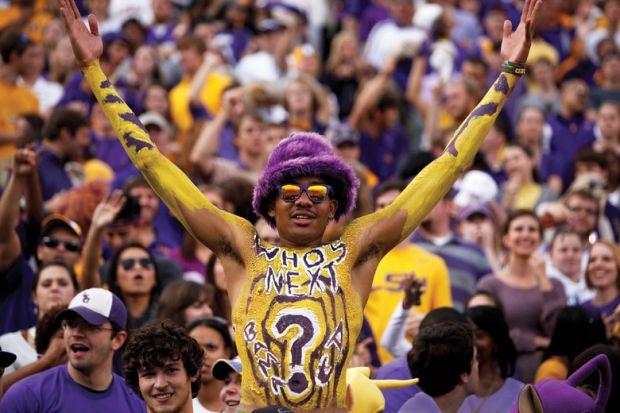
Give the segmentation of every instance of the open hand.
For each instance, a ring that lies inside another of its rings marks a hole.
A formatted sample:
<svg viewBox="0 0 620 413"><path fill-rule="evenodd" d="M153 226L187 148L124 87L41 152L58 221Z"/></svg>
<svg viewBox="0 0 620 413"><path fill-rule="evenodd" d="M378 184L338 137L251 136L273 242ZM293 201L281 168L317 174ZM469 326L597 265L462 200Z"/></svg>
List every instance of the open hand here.
<svg viewBox="0 0 620 413"><path fill-rule="evenodd" d="M97 205L93 214L91 225L95 228L101 229L112 223L126 202L126 198L121 190L115 190L109 197Z"/></svg>
<svg viewBox="0 0 620 413"><path fill-rule="evenodd" d="M80 67L85 67L93 63L102 55L103 49L103 45L96 19L92 14L88 16L89 31L84 24L74 0L58 0L61 14L65 23L65 26L68 33L77 62Z"/></svg>
<svg viewBox="0 0 620 413"><path fill-rule="evenodd" d="M503 60L507 59L514 63L522 65L526 62L530 48L533 36L533 26L542 4L542 0L525 0L525 2L521 16L520 22L516 30L512 32L512 23L508 20L504 21L503 32L503 38L500 53Z"/></svg>

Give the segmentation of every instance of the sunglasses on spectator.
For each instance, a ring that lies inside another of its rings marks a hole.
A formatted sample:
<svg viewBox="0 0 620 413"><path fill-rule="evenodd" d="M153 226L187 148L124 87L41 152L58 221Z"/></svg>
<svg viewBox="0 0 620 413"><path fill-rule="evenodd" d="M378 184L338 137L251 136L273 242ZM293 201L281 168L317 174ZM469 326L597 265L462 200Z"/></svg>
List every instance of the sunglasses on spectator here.
<svg viewBox="0 0 620 413"><path fill-rule="evenodd" d="M43 245L49 248L56 249L62 244L67 251L74 252L78 252L80 249L80 243L78 242L67 240L62 240L55 237L45 236L47 237L43 237L42 242Z"/></svg>
<svg viewBox="0 0 620 413"><path fill-rule="evenodd" d="M121 260L120 263L121 267L125 270L129 270L133 268L137 262L143 269L150 269L153 267L153 263L150 258L142 258L136 259L132 258L128 258L128 259Z"/></svg>
<svg viewBox="0 0 620 413"><path fill-rule="evenodd" d="M330 185L324 184L315 184L307 186L295 184L285 184L280 186L279 191L279 196L284 202L291 203L296 201L301 197L303 193L306 193L308 197L313 203L318 204L326 200L332 193L332 189Z"/></svg>

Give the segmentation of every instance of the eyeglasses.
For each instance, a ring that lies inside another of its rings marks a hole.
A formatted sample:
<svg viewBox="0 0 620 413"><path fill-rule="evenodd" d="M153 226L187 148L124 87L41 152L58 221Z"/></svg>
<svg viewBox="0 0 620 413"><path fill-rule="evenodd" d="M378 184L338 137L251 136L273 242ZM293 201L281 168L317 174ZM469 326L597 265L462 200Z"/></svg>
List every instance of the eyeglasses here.
<svg viewBox="0 0 620 413"><path fill-rule="evenodd" d="M76 318L72 319L63 319L61 322L61 326L63 330L70 330L68 329L74 330L78 329L82 331L90 332L113 331L113 328L107 328L93 325L80 318Z"/></svg>
<svg viewBox="0 0 620 413"><path fill-rule="evenodd" d="M72 252L76 252L80 251L80 243L73 241L67 240L63 240L53 237L45 236L47 237L43 237L42 242L43 245L49 248L56 249L62 244L67 251Z"/></svg>
<svg viewBox="0 0 620 413"><path fill-rule="evenodd" d="M576 213L582 213L582 212L588 215L593 216L597 215L597 210L594 208L590 208L577 206L575 207L570 207L568 208L571 212Z"/></svg>
<svg viewBox="0 0 620 413"><path fill-rule="evenodd" d="M130 258L120 261L120 264L124 270L129 270L133 268L137 262L144 269L150 269L153 267L153 263L150 258L146 258L133 259L135 258Z"/></svg>
<svg viewBox="0 0 620 413"><path fill-rule="evenodd" d="M319 204L326 200L330 196L332 195L332 189L330 185L324 184L315 184L307 186L295 184L285 184L280 186L279 191L279 196L284 202L291 203L297 201L301 196L305 192L310 200L314 203Z"/></svg>

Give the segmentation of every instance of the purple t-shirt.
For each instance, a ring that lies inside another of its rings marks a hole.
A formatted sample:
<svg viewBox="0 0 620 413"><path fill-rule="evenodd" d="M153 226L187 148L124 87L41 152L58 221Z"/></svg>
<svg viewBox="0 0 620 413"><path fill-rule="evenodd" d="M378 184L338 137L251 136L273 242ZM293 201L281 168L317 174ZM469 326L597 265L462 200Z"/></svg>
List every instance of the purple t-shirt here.
<svg viewBox="0 0 620 413"><path fill-rule="evenodd" d="M602 306L598 306L593 303L591 299L582 304L582 308L583 308L588 317L592 318L599 317L606 317L612 314L615 309L620 305L620 294L613 300L607 304Z"/></svg>
<svg viewBox="0 0 620 413"><path fill-rule="evenodd" d="M507 378L503 386L498 391L486 398L480 397L473 395L468 396L463 402L459 409L459 413L492 413L505 411L517 401L520 392L524 385L522 382L511 378Z"/></svg>
<svg viewBox="0 0 620 413"><path fill-rule="evenodd" d="M581 151L590 147L594 143L595 139L593 129L595 125L584 117L563 118L560 114L548 117L548 123L552 131L552 136L550 142L549 152L543 154L543 158L540 166L540 172L544 181L551 175L557 175L561 177L565 188L569 187L573 178L573 166L576 155Z"/></svg>
<svg viewBox="0 0 620 413"><path fill-rule="evenodd" d="M38 161L37 169L41 186L43 201L46 201L53 197L56 193L66 190L71 189L73 185L70 178L65 169L65 163L54 155L52 152L45 148L42 152Z"/></svg>
<svg viewBox="0 0 620 413"><path fill-rule="evenodd" d="M96 152L96 158L103 161L112 168L115 173L125 170L131 163L131 161L125 151L119 139L115 137L112 139L103 139L98 137L95 133L91 133L91 142L93 142Z"/></svg>
<svg viewBox="0 0 620 413"><path fill-rule="evenodd" d="M0 271L0 335L3 334L29 328L35 324L36 320L32 298L32 289L34 281L34 273L21 253L6 271Z"/></svg>
<svg viewBox="0 0 620 413"><path fill-rule="evenodd" d="M396 413L400 410L404 403L420 391L418 386L414 385L401 388L389 389L383 389L382 391L385 401L384 413ZM413 379L407 363L406 356L401 356L389 362L378 369L373 376L373 379L382 380L392 379L395 380L404 380Z"/></svg>
<svg viewBox="0 0 620 413"><path fill-rule="evenodd" d="M76 383L68 373L67 365L61 365L17 382L7 392L0 403L0 412L23 413L109 413L113 412L134 413L146 413L146 405L126 384L120 376L113 374L113 382L107 390L99 392L89 390Z"/></svg>
<svg viewBox="0 0 620 413"><path fill-rule="evenodd" d="M397 126L389 130L383 131L378 138L374 138L364 131L360 134L361 162L369 168L382 182L394 176L397 171L398 165L401 160L409 155L409 144L406 132L403 127Z"/></svg>
<svg viewBox="0 0 620 413"><path fill-rule="evenodd" d="M441 413L440 409L432 397L423 392L419 392L404 404L399 411L399 413L411 413L415 412L434 413Z"/></svg>

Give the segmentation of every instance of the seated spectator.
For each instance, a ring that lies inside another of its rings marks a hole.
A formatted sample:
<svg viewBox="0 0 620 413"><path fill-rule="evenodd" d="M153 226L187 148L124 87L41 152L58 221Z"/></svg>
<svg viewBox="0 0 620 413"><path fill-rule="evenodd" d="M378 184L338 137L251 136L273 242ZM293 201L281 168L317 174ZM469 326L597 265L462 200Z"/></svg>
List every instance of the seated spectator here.
<svg viewBox="0 0 620 413"><path fill-rule="evenodd" d="M133 333L128 341L123 353L124 366L123 371L128 386L145 402L148 412L192 412L192 397L196 395L200 387L200 372L202 367L203 351L195 340L188 336L182 328L173 323L164 321L148 325Z"/></svg>
<svg viewBox="0 0 620 413"><path fill-rule="evenodd" d="M506 265L498 273L485 276L478 284L478 288L487 290L497 295L503 306L511 337L518 352L517 365L518 378L527 383L532 381L542 355L537 351L548 347L549 337L554 327L557 313L566 303L566 297L561 282L547 278L542 257L538 257L537 250L542 239L542 224L534 212L530 210L518 210L510 214L504 226L502 241L507 250Z"/></svg>
<svg viewBox="0 0 620 413"><path fill-rule="evenodd" d="M458 224L457 231L460 237L465 240L479 245L494 272L498 271L500 267L499 259L501 255L499 235L496 224L497 219L494 215L492 208L492 204L497 208L497 203L486 203L478 205L470 205L460 208L458 216Z"/></svg>
<svg viewBox="0 0 620 413"><path fill-rule="evenodd" d="M399 411L403 413L419 411L428 413L453 412L456 406L460 406L467 396L473 394L477 390L479 377L477 355L472 328L468 324L460 323L443 323L429 328L422 328L414 346L407 358L412 375L419 379L418 385L422 391L416 394L403 405Z"/></svg>
<svg viewBox="0 0 620 413"><path fill-rule="evenodd" d="M161 290L161 285L154 257L150 251L138 243L129 243L119 249L113 256L110 261L108 276L110 291L120 298L127 308L129 317L129 326L136 329L141 327L147 322L155 319L157 315L157 305L159 294Z"/></svg>
<svg viewBox="0 0 620 413"><path fill-rule="evenodd" d="M540 204L557 200L558 194L546 185L542 184L537 181L536 166L534 155L527 146L519 144L509 144L504 150L504 169L506 172L508 180L502 184L498 197L503 207L508 211L519 209L536 209Z"/></svg>
<svg viewBox="0 0 620 413"><path fill-rule="evenodd" d="M224 382L224 386L220 393L220 398L224 406L223 413L237 413L237 407L240 403L241 395L241 386L242 366L238 357L230 360L226 359L220 359L216 361L212 368L214 378Z"/></svg>
<svg viewBox="0 0 620 413"><path fill-rule="evenodd" d="M113 255L126 244L138 242L137 225L140 214L140 205L135 198L125 195L119 190L115 190L110 196L99 203L94 212L91 224L84 247L82 286L87 287L99 286L103 284L110 284L109 273L110 262L106 261L101 265L102 256ZM156 255L154 259L155 266L161 278L159 281L161 288L165 287L168 283L181 278L181 269L175 261L165 257ZM104 239L108 243L102 248Z"/></svg>
<svg viewBox="0 0 620 413"><path fill-rule="evenodd" d="M453 193L449 193L437 203L431 212L422 222L419 229L412 235L411 240L422 248L443 258L448 268L450 278L451 294L454 306L457 310L461 310L470 295L476 291L476 284L483 276L491 271L490 265L483 252L479 246L463 239L454 233L451 227L451 213L453 209Z"/></svg>
<svg viewBox="0 0 620 413"><path fill-rule="evenodd" d="M376 379L384 379L407 380L413 378L406 356L401 356L384 365L377 370L372 378ZM454 309L449 307L443 307L431 311L424 317L420 323L420 329L427 328L431 328L437 325L448 322L467 323L466 318L460 313ZM421 390L416 385L398 389L382 389L385 400L385 413L394 413L398 412L404 403Z"/></svg>
<svg viewBox="0 0 620 413"><path fill-rule="evenodd" d="M587 84L581 79L572 79L563 82L560 94L560 109L557 114L549 116L547 120L552 132L551 138L547 152L543 154L543 159L541 163L541 179L553 190L560 193L570 186L573 175L573 160L580 151L591 147L595 140L593 129L594 125L585 115L589 91Z"/></svg>
<svg viewBox="0 0 620 413"><path fill-rule="evenodd" d="M532 154L532 157L536 166L536 171L538 171L540 162L542 157L543 146L545 135L546 116L543 109L536 105L530 105L522 108L516 121L515 132L516 142L526 147L528 147Z"/></svg>
<svg viewBox="0 0 620 413"><path fill-rule="evenodd" d="M162 254L170 249L178 246L175 239L177 238L175 227L176 223L174 218L170 215L169 211L159 199L154 191L149 185L142 175L137 175L129 180L125 185L124 192L137 200L140 206L140 215L136 227L136 235L137 239L141 244L146 246L154 253Z"/></svg>
<svg viewBox="0 0 620 413"><path fill-rule="evenodd" d="M602 317L607 327L608 338L620 337L619 321L620 315L620 251L618 246L608 241L598 241L591 246L589 258L585 276L587 285L595 291L594 297L582 305L586 313L590 317Z"/></svg>
<svg viewBox="0 0 620 413"><path fill-rule="evenodd" d="M214 290L212 286L184 280L178 280L171 283L164 288L159 298L157 314L157 319L163 320L168 319L183 327L194 321L209 318L213 316L213 312L210 305L213 301Z"/></svg>
<svg viewBox="0 0 620 413"><path fill-rule="evenodd" d="M590 105L595 110L599 109L603 102L609 101L620 105L620 54L617 50L603 56L602 59L600 69L601 79L599 85L591 90Z"/></svg>
<svg viewBox="0 0 620 413"><path fill-rule="evenodd" d="M209 318L195 321L187 326L186 330L191 337L195 339L204 351L202 366L200 372L201 387L197 397L193 401L194 413L208 413L222 410L225 407L220 398L220 393L224 387L224 383L214 378L213 371L213 367L216 361L223 358L230 359L234 354L233 342L229 332L227 324L218 318Z"/></svg>
<svg viewBox="0 0 620 413"><path fill-rule="evenodd" d="M479 381L477 391L465 399L459 409L461 413L475 412L480 413L491 413L502 411L505 407L514 404L524 383L511 378L515 371L515 365L517 353L509 334L509 330L502 311L498 308L489 306L474 306L466 309L465 314L473 324L474 329L475 341L479 365Z"/></svg>
<svg viewBox="0 0 620 413"><path fill-rule="evenodd" d="M75 273L64 261L49 261L42 264L35 275L35 280L32 295L38 322L47 317L51 310L60 306L66 307L79 290ZM26 330L21 330L5 334L0 337L0 345L17 356L16 362L4 371L6 375L4 382L6 388L23 378L55 366L65 350L56 348L48 353L39 353L34 346L38 336L37 326L33 326ZM23 369L25 370L16 374L12 374Z"/></svg>
<svg viewBox="0 0 620 413"><path fill-rule="evenodd" d="M327 99L323 90L316 80L307 75L301 75L289 81L285 89L284 96L284 107L288 113L288 126L290 131L309 131L324 134L326 129L326 123L328 119L327 108Z"/></svg>
<svg viewBox="0 0 620 413"><path fill-rule="evenodd" d="M70 362L24 379L11 387L0 403L0 411L33 413L53 410L64 411L93 411L93 396L99 411L118 412L144 413L144 403L125 384L123 380L112 371L113 354L122 347L127 337L126 327L127 311L120 299L110 292L102 289L89 289L81 292L72 299L68 309L59 315L64 331L64 342Z"/></svg>
<svg viewBox="0 0 620 413"><path fill-rule="evenodd" d="M596 125L594 131L596 137L596 141L593 146L594 150L600 153L604 153L609 150L618 155L620 155L620 103L617 103L609 101L604 101L597 110L596 117Z"/></svg>
<svg viewBox="0 0 620 413"><path fill-rule="evenodd" d="M596 344L603 344L607 341L605 325L600 317L589 317L581 306L568 306L560 311L557 318L556 326L551 337L550 343L543 356L543 360L536 373L534 382L538 383L546 379L553 379L564 380L568 378L570 366L577 355L588 348Z"/></svg>
<svg viewBox="0 0 620 413"><path fill-rule="evenodd" d="M585 245L578 232L572 229L566 228L559 228L555 233L549 244L549 260L546 266L546 271L549 277L557 280L561 282L564 288L568 305L578 305L592 298L593 294L592 290L588 288L582 269L582 264L584 262Z"/></svg>

